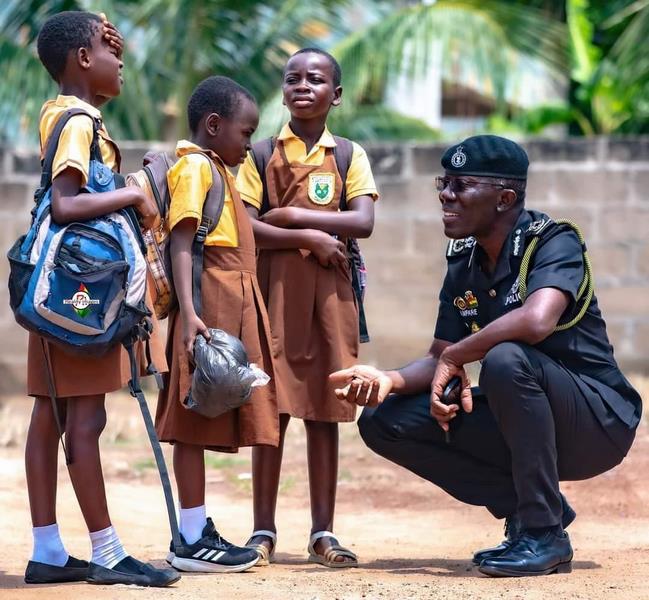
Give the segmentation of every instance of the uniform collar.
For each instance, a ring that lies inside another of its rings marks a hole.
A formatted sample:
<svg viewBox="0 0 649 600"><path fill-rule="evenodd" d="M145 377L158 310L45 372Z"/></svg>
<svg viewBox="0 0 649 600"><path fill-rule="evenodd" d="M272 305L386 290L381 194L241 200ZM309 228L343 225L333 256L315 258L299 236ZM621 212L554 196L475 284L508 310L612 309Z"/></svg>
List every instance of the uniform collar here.
<svg viewBox="0 0 649 600"><path fill-rule="evenodd" d="M525 247L526 232L529 225L532 221L532 217L528 211L523 209L514 226L513 226L504 242L498 258L493 276L489 280L490 285L494 285L501 281L510 275L512 258L517 257L522 257ZM475 263L475 268L479 268L480 262L477 257L484 253L483 249L476 243L472 250L468 265L469 270Z"/></svg>
<svg viewBox="0 0 649 600"><path fill-rule="evenodd" d="M332 135L325 124L324 132L314 146L333 148L337 145ZM301 140L292 130L289 123L286 123L282 128L278 136L278 140L287 141L285 140L294 139Z"/></svg>
<svg viewBox="0 0 649 600"><path fill-rule="evenodd" d="M223 164L222 160L216 153L211 150L203 148L188 140L183 139L177 142L176 151L176 156L179 158L188 154L197 153L197 152L202 153L210 157L215 162L219 164Z"/></svg>
<svg viewBox="0 0 649 600"><path fill-rule="evenodd" d="M65 109L74 108L81 108L94 118L101 120L102 116L100 110L96 107L88 103L73 95L65 95L59 94L54 102L54 105Z"/></svg>

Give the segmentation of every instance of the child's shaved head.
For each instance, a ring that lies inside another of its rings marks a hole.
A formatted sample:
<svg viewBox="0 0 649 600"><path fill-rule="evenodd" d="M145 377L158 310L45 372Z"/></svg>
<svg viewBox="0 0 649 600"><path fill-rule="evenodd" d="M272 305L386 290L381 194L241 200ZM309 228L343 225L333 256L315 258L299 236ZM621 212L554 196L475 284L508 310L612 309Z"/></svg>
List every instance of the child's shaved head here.
<svg viewBox="0 0 649 600"><path fill-rule="evenodd" d="M102 22L99 16L90 12L78 11L66 11L57 14L48 19L42 27L38 35L37 44L38 55L40 60L54 80L58 82L64 71L69 53L83 47L90 47L92 37Z"/></svg>
<svg viewBox="0 0 649 600"><path fill-rule="evenodd" d="M336 59L329 53L318 48L312 47L308 47L299 50L292 55L291 58L301 54L314 53L325 57L329 62L332 68L333 76L333 82L335 88L341 85L342 75L340 66Z"/></svg>

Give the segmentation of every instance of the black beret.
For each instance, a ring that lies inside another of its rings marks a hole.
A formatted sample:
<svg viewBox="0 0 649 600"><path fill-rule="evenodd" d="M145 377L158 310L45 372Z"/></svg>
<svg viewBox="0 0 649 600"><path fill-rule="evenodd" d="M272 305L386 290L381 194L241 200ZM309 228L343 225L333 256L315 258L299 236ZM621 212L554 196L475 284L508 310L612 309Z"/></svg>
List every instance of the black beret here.
<svg viewBox="0 0 649 600"><path fill-rule="evenodd" d="M529 160L525 150L518 144L508 139L493 135L478 135L466 139L460 143L447 149L441 159L441 163L445 170L450 174L509 178L526 180Z"/></svg>

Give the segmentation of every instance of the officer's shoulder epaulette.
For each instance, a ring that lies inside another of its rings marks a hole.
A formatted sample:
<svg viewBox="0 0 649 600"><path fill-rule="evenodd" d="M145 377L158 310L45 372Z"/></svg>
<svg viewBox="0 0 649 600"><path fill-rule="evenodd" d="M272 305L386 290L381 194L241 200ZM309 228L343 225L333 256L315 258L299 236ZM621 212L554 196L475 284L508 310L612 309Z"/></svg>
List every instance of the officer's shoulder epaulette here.
<svg viewBox="0 0 649 600"><path fill-rule="evenodd" d="M471 236L466 238L450 240L447 247L446 255L447 259L464 255L469 255L476 243L475 238Z"/></svg>
<svg viewBox="0 0 649 600"><path fill-rule="evenodd" d="M547 230L549 230L554 222L551 218L546 215L534 221L529 224L525 231L526 237L540 236Z"/></svg>

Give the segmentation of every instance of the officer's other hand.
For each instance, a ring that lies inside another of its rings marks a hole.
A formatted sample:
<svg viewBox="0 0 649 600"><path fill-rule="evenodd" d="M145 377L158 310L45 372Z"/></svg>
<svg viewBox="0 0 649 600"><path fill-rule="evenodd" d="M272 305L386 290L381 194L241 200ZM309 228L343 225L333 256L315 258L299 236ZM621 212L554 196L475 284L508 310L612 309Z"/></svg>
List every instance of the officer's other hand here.
<svg viewBox="0 0 649 600"><path fill-rule="evenodd" d="M445 350L439 358L436 370L431 386L431 416L437 420L441 428L445 431L449 431L449 423L457 414L460 409L460 405L465 412L470 413L472 410L471 384L462 365L454 363ZM459 376L461 380L461 387L459 403L452 403L448 405L441 401L444 389L448 383L454 376Z"/></svg>
<svg viewBox="0 0 649 600"><path fill-rule="evenodd" d="M335 388L334 392L339 399L343 399L361 406L378 406L390 392L393 386L392 380L385 372L368 365L356 365L356 366L330 374L329 381Z"/></svg>

